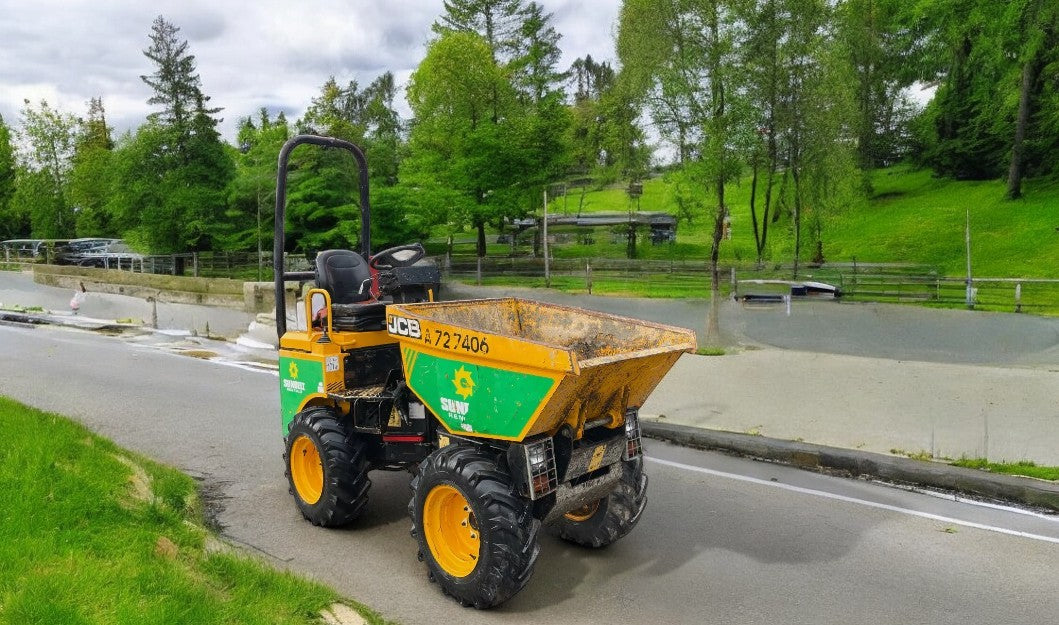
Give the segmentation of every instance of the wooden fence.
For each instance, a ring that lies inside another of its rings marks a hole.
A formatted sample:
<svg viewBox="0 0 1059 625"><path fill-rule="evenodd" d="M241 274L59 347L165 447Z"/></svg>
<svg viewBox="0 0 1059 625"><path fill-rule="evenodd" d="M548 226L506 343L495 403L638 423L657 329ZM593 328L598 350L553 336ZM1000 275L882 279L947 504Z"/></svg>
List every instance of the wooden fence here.
<svg viewBox="0 0 1059 625"><path fill-rule="evenodd" d="M840 288L843 298L856 301L919 302L950 306L967 305L967 278L940 275L936 269L924 265L893 263L861 263L852 261L818 266L802 265L795 280L824 282ZM615 284L626 286L617 291L632 293L642 292L658 295L658 291L667 291L674 295L705 296L708 292L710 279L709 266L703 261L668 261L609 259L553 259L549 264L550 281L554 286L590 292L605 282L611 292ZM973 304L975 308L1059 315L1059 279L995 277L973 277L971 283ZM541 258L495 258L453 257L440 260L447 277L481 284L523 282L529 285L541 285L544 281L544 264ZM725 266L720 269L723 293L733 295L745 294L759 288L745 280L791 280L794 268L789 265L769 265L764 267L742 266Z"/></svg>

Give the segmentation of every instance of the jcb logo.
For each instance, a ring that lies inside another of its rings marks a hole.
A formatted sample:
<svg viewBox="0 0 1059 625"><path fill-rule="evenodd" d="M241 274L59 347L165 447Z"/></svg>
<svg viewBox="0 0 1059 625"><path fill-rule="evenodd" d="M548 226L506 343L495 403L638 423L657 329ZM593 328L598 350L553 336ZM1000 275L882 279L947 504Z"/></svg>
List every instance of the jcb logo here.
<svg viewBox="0 0 1059 625"><path fill-rule="evenodd" d="M389 333L412 338L421 338L420 324L418 320L408 319L395 315L389 315L387 328Z"/></svg>

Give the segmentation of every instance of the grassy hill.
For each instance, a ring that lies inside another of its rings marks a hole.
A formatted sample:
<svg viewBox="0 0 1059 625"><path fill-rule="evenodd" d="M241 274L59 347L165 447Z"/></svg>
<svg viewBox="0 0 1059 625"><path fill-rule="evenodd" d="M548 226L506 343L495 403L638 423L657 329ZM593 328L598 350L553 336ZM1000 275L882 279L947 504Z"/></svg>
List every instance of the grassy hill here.
<svg viewBox="0 0 1059 625"><path fill-rule="evenodd" d="M965 271L964 227L966 210L970 211L973 269L976 276L1059 278L1059 180L1033 180L1026 183L1024 200L1004 200L1004 181L962 182L932 178L931 172L900 166L875 172L874 194L866 204L824 218L822 239L824 255L829 262L894 262L930 265L946 275L961 276ZM724 264L751 264L756 258L749 208L749 184L745 182L729 188L733 236L722 244L721 259ZM703 214L679 225L676 245L639 245L640 258L686 260L707 257L712 230L710 218ZM624 257L625 246L606 233L599 233L593 245L556 245L553 254L558 257ZM789 265L793 254L793 226L786 215L770 227L767 262ZM587 212L636 210L636 205L621 187L586 192L582 209ZM639 210L677 212L666 182L660 177L645 182ZM566 196L553 199L549 210L556 213L576 213L581 193L575 189ZM812 255L808 243L803 243L803 262Z"/></svg>

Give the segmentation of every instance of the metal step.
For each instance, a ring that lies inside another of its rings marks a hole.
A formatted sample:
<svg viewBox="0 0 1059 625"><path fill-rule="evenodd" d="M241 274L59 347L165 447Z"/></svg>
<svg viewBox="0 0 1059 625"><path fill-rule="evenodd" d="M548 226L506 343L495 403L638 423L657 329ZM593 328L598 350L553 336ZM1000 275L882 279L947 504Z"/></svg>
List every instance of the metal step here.
<svg viewBox="0 0 1059 625"><path fill-rule="evenodd" d="M332 399L346 401L357 399L363 399L380 398L384 396L385 385L375 385L377 386L358 387L328 392L328 397Z"/></svg>

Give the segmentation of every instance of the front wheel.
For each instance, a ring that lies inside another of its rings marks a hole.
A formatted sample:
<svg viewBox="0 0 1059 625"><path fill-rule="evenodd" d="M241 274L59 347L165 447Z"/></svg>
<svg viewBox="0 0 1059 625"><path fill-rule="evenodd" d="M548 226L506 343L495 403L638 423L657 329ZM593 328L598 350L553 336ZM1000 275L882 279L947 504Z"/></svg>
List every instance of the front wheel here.
<svg viewBox="0 0 1059 625"><path fill-rule="evenodd" d="M426 563L431 581L437 581L442 589L461 603L481 609L499 605L520 591L529 580L539 551L538 540L539 521L532 516L530 502L518 496L511 477L495 458L469 445L454 444L435 451L423 461L411 483L412 496L408 509L413 521L412 534L417 539L420 559Z"/></svg>
<svg viewBox="0 0 1059 625"><path fill-rule="evenodd" d="M292 422L286 439L284 458L290 493L294 496L297 505L304 517L315 525L334 527L345 525L358 518L365 508L371 483L368 477L370 465L365 442L352 434L333 409L317 406L298 413Z"/></svg>
<svg viewBox="0 0 1059 625"><path fill-rule="evenodd" d="M617 469L623 471L622 476L615 488L609 495L564 515L560 520L558 526L560 538L587 547L598 548L607 546L627 535L638 522L646 505L647 476L643 472L643 459L640 457L633 460L621 462Z"/></svg>

